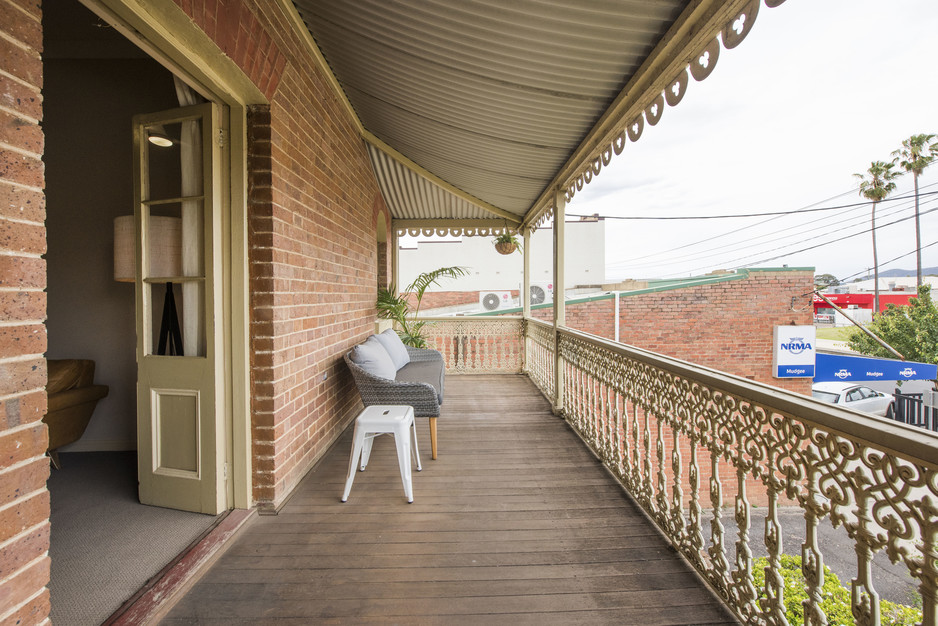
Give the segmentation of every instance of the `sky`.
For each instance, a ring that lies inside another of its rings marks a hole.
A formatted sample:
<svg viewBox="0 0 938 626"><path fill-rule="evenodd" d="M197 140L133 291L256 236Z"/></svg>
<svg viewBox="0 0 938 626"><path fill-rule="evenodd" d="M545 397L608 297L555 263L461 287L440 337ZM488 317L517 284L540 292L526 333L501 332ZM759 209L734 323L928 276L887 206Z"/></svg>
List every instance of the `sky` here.
<svg viewBox="0 0 938 626"><path fill-rule="evenodd" d="M676 107L667 107L656 127L647 125L638 143L631 143L566 205L566 213L612 216L696 216L775 212L863 203L854 173L866 171L873 160L889 160L904 138L921 133L938 133L938 52L933 39L938 31L938 0L789 0L774 10L762 5L752 30L737 49L722 49L715 71L703 82L690 81L686 95ZM779 217L654 221L606 220L606 279L680 277L739 267L812 267L841 279L864 276L873 261L869 205ZM877 245L880 269L916 267L912 198L880 203L877 208ZM938 209L938 195L921 197L922 266L938 266L938 241ZM919 178L921 192L938 192L937 164ZM892 198L912 195L912 176L901 177ZM862 232L833 244L831 240Z"/></svg>

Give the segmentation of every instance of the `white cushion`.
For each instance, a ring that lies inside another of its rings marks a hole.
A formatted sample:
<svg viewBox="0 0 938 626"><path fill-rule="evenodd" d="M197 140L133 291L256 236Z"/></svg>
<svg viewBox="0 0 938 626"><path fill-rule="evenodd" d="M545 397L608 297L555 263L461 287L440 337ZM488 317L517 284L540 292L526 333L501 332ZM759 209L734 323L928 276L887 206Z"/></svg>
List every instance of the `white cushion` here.
<svg viewBox="0 0 938 626"><path fill-rule="evenodd" d="M365 342L354 347L351 354L351 360L364 370L373 375L390 380L394 380L397 370L388 353L376 336L372 334Z"/></svg>
<svg viewBox="0 0 938 626"><path fill-rule="evenodd" d="M375 336L381 342L391 359L397 371L410 362L410 356L405 346L396 331L392 329L388 329L383 332Z"/></svg>

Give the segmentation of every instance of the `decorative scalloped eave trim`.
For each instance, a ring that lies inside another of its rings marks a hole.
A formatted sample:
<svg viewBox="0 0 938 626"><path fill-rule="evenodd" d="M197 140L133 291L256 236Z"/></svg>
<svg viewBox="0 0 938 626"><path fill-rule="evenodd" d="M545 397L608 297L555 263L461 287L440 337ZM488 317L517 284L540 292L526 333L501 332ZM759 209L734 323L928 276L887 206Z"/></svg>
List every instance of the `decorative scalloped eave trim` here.
<svg viewBox="0 0 938 626"><path fill-rule="evenodd" d="M760 0L751 0L742 10L724 25L719 35L713 37L673 79L669 81L663 91L653 95L642 108L642 113L627 123L618 128L609 142L603 143L563 185L566 202L570 202L579 190L591 182L611 160L612 155L620 155L625 148L626 140L636 143L643 133L645 123L654 127L661 118L666 104L672 107L677 106L683 99L689 87L688 72L698 83L710 76L717 64L721 45L728 50L738 46L751 32L759 12ZM551 219L555 210L555 206L548 206L531 225L532 232ZM763 0L768 8L775 8L783 4L785 0Z"/></svg>

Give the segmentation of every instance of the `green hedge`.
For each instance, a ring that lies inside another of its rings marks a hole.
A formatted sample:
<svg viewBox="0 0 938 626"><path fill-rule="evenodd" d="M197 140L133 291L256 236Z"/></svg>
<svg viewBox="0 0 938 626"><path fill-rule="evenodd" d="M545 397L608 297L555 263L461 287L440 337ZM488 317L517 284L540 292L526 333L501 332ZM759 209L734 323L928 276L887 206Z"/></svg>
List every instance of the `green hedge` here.
<svg viewBox="0 0 938 626"><path fill-rule="evenodd" d="M804 625L804 618L802 602L807 599L805 580L802 574L800 556L781 555L781 572L784 583L784 599L787 611L786 616L791 625ZM856 624L851 612L851 591L842 585L837 575L825 566L821 608L827 614L828 624L850 626ZM882 626L912 626L922 621L922 610L881 599L880 605L881 621ZM768 560L764 557L753 560L753 573L754 583L757 589L763 589L765 582L765 569L768 565Z"/></svg>

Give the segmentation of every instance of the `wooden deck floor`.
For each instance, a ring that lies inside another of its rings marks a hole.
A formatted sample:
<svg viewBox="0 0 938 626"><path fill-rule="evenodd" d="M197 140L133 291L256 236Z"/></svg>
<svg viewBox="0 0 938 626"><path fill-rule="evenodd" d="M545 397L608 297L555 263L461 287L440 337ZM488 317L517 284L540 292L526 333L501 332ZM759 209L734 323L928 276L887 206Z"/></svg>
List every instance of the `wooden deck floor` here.
<svg viewBox="0 0 938 626"><path fill-rule="evenodd" d="M736 623L660 537L564 422L551 415L548 403L525 376L448 376L443 416L439 420L439 459L431 461L427 420L417 418L423 471L414 473L414 503L405 502L392 439L377 438L368 470L357 474L348 502L340 503L351 443L350 430L303 482L278 516L259 517L161 623L256 623L587 624L691 624Z"/></svg>

